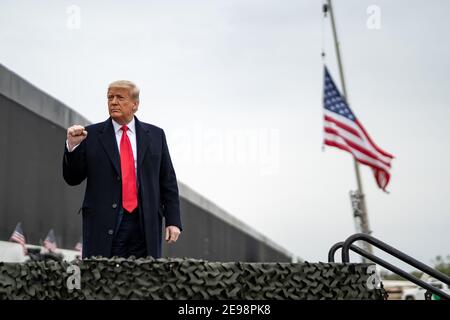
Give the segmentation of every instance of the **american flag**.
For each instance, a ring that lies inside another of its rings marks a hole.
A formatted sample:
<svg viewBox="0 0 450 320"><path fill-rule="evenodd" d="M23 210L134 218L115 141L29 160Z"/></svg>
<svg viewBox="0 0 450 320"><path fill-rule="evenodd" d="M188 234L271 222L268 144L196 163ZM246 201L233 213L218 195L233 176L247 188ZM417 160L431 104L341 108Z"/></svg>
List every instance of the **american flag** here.
<svg viewBox="0 0 450 320"><path fill-rule="evenodd" d="M25 256L26 255L28 254L26 247L26 242L25 238L24 233L21 226L21 222L19 222L16 226L10 238L10 241L13 241L18 243L22 245Z"/></svg>
<svg viewBox="0 0 450 320"><path fill-rule="evenodd" d="M51 252L55 251L57 247L55 234L54 233L53 229L51 229L47 235L47 236L44 241L44 248Z"/></svg>
<svg viewBox="0 0 450 320"><path fill-rule="evenodd" d="M340 93L328 71L325 65L324 72L324 93L323 97L324 109L324 144L344 150L352 154L359 163L366 165L372 168L378 187L385 191L390 179L391 162L394 157L390 154L384 151L375 144L348 105L346 101Z"/></svg>

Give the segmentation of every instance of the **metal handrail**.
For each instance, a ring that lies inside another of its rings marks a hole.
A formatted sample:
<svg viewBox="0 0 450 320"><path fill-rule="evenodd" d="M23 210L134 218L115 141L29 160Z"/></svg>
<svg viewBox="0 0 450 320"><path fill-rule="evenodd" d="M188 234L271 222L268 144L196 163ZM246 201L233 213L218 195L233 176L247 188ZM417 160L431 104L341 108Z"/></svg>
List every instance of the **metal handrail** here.
<svg viewBox="0 0 450 320"><path fill-rule="evenodd" d="M354 245L353 242L360 240L366 241L385 252L392 255L397 258L449 285L450 285L450 278L444 274L436 270L409 256L376 238L366 234L360 233L348 237L346 241L337 243L331 247L328 256L329 262L334 262L334 256L336 251L340 248L342 248L342 262L349 262L349 250L351 250L366 258L395 273L425 289L445 299L450 299L450 296L441 290L413 276L399 268L372 254Z"/></svg>
<svg viewBox="0 0 450 320"><path fill-rule="evenodd" d="M432 276L437 279L449 285L450 285L450 278L444 274L438 271L411 257L391 246L367 234L362 233L358 233L351 236L345 241L342 250L342 262L349 262L349 249L352 243L359 240L362 240L367 242L387 253L388 253L401 260Z"/></svg>
<svg viewBox="0 0 450 320"><path fill-rule="evenodd" d="M360 248L355 245L351 245L349 249L381 266L397 274L421 287L426 289L442 298L446 299L450 299L450 295L447 294L439 289L434 287L428 283L421 280L417 278L397 267L391 264L380 258L375 256ZM339 242L332 247L329 252L329 262L335 262L334 259L335 252L343 246L344 242Z"/></svg>

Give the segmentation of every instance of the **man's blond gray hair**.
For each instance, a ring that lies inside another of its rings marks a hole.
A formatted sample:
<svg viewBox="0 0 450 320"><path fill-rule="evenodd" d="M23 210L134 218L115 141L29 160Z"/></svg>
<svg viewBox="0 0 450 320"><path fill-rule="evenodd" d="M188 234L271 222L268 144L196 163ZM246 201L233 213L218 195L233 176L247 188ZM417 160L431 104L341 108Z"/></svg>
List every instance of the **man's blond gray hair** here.
<svg viewBox="0 0 450 320"><path fill-rule="evenodd" d="M139 96L140 90L135 83L132 82L127 80L119 80L111 83L108 87L108 92L110 88L128 88L129 90L130 95L134 100L139 101Z"/></svg>

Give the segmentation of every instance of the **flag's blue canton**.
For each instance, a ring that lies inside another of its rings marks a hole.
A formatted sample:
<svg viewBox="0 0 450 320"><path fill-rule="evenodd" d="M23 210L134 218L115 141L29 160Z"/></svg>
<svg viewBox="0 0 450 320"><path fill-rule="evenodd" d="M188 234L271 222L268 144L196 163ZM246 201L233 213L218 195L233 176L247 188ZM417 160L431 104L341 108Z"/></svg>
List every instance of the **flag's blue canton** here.
<svg viewBox="0 0 450 320"><path fill-rule="evenodd" d="M324 108L332 112L336 113L349 119L353 121L357 118L355 116L345 101L340 94L326 67L325 69L325 73L324 94Z"/></svg>
<svg viewBox="0 0 450 320"><path fill-rule="evenodd" d="M47 241L54 244L55 242L56 244L56 239L53 229L48 233L48 234L45 240L46 241Z"/></svg>
<svg viewBox="0 0 450 320"><path fill-rule="evenodd" d="M18 223L16 227L15 232L16 232L21 235L23 236L24 235L23 231L21 227L21 223Z"/></svg>

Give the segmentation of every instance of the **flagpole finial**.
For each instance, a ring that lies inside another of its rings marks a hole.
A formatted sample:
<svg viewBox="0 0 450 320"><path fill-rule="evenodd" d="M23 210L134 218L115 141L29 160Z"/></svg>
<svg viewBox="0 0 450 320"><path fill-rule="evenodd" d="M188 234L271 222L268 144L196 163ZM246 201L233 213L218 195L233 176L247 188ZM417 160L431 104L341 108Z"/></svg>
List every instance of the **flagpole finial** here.
<svg viewBox="0 0 450 320"><path fill-rule="evenodd" d="M326 16L327 18L328 6L326 3L323 3L322 10L325 18Z"/></svg>
<svg viewBox="0 0 450 320"><path fill-rule="evenodd" d="M322 37L321 52L321 57L324 62L325 59L325 51L324 47L325 37L325 32L324 27L325 19L322 19L321 28ZM322 9L324 17L325 18L327 18L328 6L326 3L323 3Z"/></svg>

